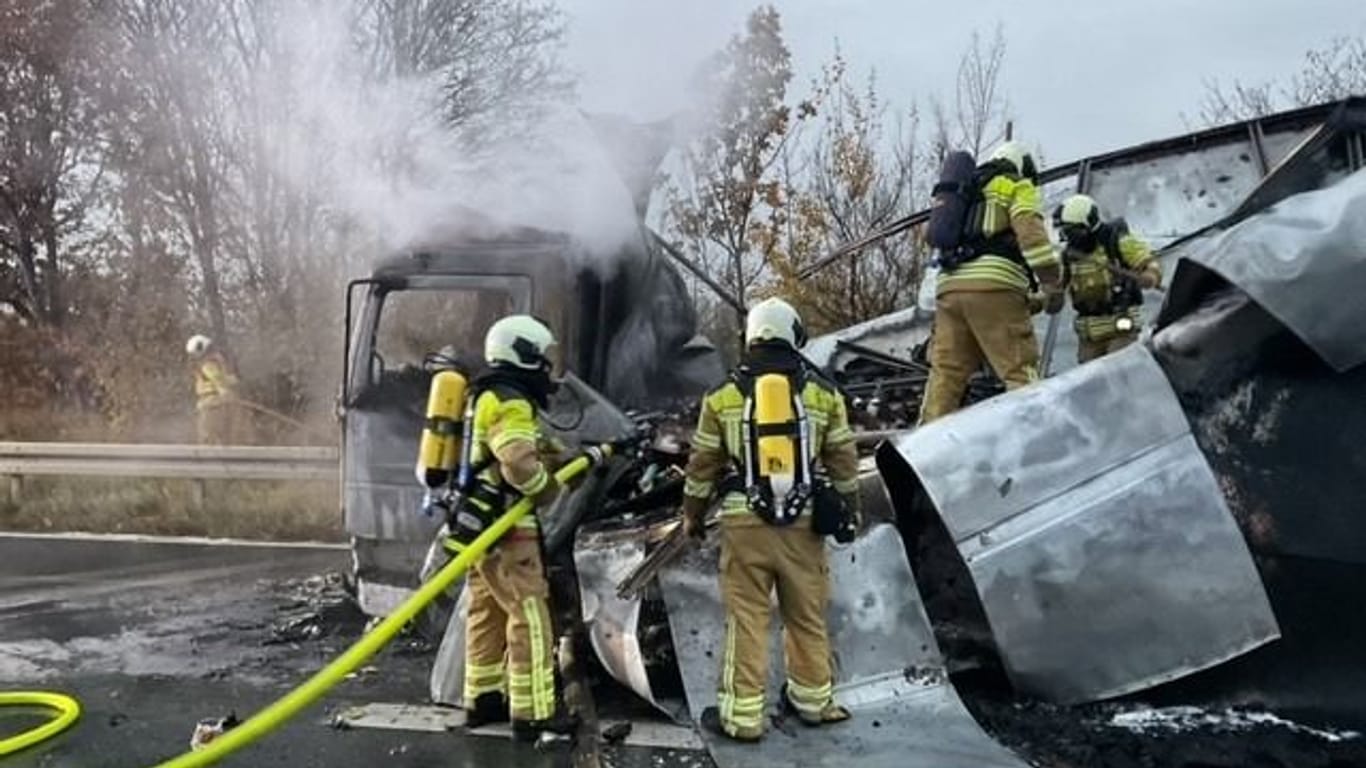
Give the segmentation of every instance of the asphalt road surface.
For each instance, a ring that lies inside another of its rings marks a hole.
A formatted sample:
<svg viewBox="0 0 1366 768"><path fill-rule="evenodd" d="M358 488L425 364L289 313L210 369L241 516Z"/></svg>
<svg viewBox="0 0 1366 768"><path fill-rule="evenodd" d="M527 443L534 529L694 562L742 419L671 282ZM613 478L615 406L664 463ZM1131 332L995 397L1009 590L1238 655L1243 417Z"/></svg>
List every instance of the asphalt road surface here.
<svg viewBox="0 0 1366 768"><path fill-rule="evenodd" d="M4 767L129 768L154 765L185 750L196 722L202 718L250 714L284 693L346 647L363 628L363 618L338 595L337 576L349 566L349 555L341 549L282 546L233 546L126 539L0 536L0 690L55 690L75 695L85 708L81 720L67 735L3 761ZM245 766L567 766L573 758L567 749L540 752L499 737L331 727L334 714L355 704L425 702L430 649L411 639L395 642L360 673L283 728L224 763ZM623 745L604 750L603 763L623 768L711 765L703 752ZM29 714L0 713L0 736L15 733L37 722Z"/></svg>
<svg viewBox="0 0 1366 768"><path fill-rule="evenodd" d="M144 768L184 752L197 720L232 713L245 717L277 698L346 648L361 633L365 621L340 589L340 574L349 567L349 554L340 549L0 534L0 690L54 690L76 695L85 711L77 726L55 740L0 761L2 768ZM965 678L958 683L966 701L990 733L1032 764L1052 768L1244 768L1337 768L1366 765L1366 738L1340 731L1318 733L1293 724L1266 722L1263 712L1220 714L1221 707L1189 713L1181 708L1141 716L1155 725L1135 730L1113 727L1117 719L1133 718L1134 701L1066 708L1019 700L1000 682L980 686ZM424 704L433 649L418 639L400 638L355 676L287 725L223 764L241 766L444 766L467 768L513 765L534 768L573 765L575 756L566 748L544 753L502 737L443 732L332 727L335 715L364 704ZM629 745L605 748L601 765L617 768L711 768L711 761L701 750ZM610 692L596 700L601 719L635 718L638 731L678 729L651 716L645 704ZM0 736L16 733L39 722L29 713L0 710ZM1185 704L1185 696L1153 704Z"/></svg>

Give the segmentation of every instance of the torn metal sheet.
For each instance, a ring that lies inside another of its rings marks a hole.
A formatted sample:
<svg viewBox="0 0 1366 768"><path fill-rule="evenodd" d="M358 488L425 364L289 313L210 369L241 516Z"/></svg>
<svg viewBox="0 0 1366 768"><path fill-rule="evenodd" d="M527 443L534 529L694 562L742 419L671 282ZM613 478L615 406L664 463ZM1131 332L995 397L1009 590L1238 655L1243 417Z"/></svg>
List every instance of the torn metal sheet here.
<svg viewBox="0 0 1366 768"><path fill-rule="evenodd" d="M901 538L891 525L876 525L851 545L830 549L832 588L829 627L836 668L836 698L854 713L852 721L819 729L807 729L790 720L780 721L759 745L745 745L703 734L712 757L721 768L783 766L847 766L855 762L863 768L963 768L1022 767L1026 764L988 737L967 711L950 684L903 549ZM724 625L718 578L719 553L715 545L698 549L659 576L687 697L694 716L715 703ZM775 619L771 631L769 706L776 710L783 672L779 622Z"/></svg>
<svg viewBox="0 0 1366 768"><path fill-rule="evenodd" d="M1200 270L1211 271L1243 291L1299 337L1336 370L1345 371L1366 361L1366 310L1360 298L1366 294L1366 232L1366 172L1357 172L1334 186L1288 198L1266 212L1246 220L1187 253L1174 276L1170 300L1158 320L1163 326L1195 309L1200 293L1193 288L1201 279Z"/></svg>
<svg viewBox="0 0 1366 768"><path fill-rule="evenodd" d="M1140 690L1223 662L1279 637L1279 630L1255 564L1162 371L1145 347L1137 345L1058 377L972 407L896 440L895 449L913 470L942 517L969 568L1008 673L1018 688L1053 700L1076 703Z"/></svg>
<svg viewBox="0 0 1366 768"><path fill-rule="evenodd" d="M645 560L645 531L633 530L612 535L604 534L587 541L577 542L573 554L580 587L582 616L594 651L607 671L643 699L653 704L655 699L646 670L637 632L642 605L638 598L624 600L616 596L616 585Z"/></svg>
<svg viewBox="0 0 1366 768"><path fill-rule="evenodd" d="M468 605L468 589L461 588L454 612L451 616L436 655L429 680L429 692L433 703L453 706L463 706L463 687L465 639L465 616Z"/></svg>

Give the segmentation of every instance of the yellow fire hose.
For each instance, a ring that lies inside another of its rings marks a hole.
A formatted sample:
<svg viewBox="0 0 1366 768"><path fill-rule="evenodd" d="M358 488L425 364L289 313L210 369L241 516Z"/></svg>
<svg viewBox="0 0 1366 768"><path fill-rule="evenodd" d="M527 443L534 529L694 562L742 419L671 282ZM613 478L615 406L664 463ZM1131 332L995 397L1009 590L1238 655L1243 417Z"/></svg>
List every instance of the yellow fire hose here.
<svg viewBox="0 0 1366 768"><path fill-rule="evenodd" d="M441 595L499 539L533 508L532 499L522 499L513 505L481 535L419 588L413 595L345 652L302 684L238 726L217 737L202 750L189 752L161 764L157 768L194 768L211 765L266 735L319 699L383 648L430 603ZM592 462L586 457L580 456L561 467L555 474L556 480L564 484L589 468Z"/></svg>
<svg viewBox="0 0 1366 768"><path fill-rule="evenodd" d="M23 750L54 737L67 729L79 718L81 710L78 700L64 694L45 692L0 692L0 707L17 707L38 708L54 712L55 716L41 725L20 734L0 740L0 757Z"/></svg>

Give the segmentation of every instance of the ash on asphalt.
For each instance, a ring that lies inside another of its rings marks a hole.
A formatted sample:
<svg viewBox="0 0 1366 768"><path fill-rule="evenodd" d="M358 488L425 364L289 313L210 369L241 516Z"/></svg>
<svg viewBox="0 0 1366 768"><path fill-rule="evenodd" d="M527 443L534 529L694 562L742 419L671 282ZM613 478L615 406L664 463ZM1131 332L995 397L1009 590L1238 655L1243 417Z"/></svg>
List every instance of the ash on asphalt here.
<svg viewBox="0 0 1366 768"><path fill-rule="evenodd" d="M1127 711L1147 714L1147 706L1136 700L1066 707L1015 697L1001 675L986 670L955 676L955 682L970 710L991 735L1039 768L1347 768L1366 765L1366 739L1348 732L1291 727L1259 710L1212 711L1207 717L1171 720L1160 717L1164 710L1157 710L1155 717L1123 716ZM1117 723L1151 722L1147 728L1125 727Z"/></svg>
<svg viewBox="0 0 1366 768"><path fill-rule="evenodd" d="M235 713L244 718L282 695L343 650L363 631L365 619L346 599L339 576L349 560L344 551L113 541L0 538L0 690L57 690L75 695L83 704L83 718L63 736L5 760L5 768L134 768L155 764L186 751L197 721ZM568 751L542 753L504 739L462 735L332 728L334 714L361 703L425 701L431 647L415 637L404 637L314 707L225 763L254 766L454 766L458 768L515 765L536 768L571 764ZM696 758L636 747L614 747L605 754L619 768L696 764ZM14 732L32 721L0 719L0 733Z"/></svg>

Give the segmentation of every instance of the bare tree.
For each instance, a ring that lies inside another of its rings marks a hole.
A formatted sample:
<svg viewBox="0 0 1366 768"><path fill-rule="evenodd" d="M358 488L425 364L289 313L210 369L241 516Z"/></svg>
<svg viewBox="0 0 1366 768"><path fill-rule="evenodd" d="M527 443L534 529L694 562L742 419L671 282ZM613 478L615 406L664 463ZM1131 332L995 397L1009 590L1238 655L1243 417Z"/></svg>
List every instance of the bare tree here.
<svg viewBox="0 0 1366 768"><path fill-rule="evenodd" d="M888 238L869 247L859 258L842 261L805 280L798 278L804 267L839 245L865 236L914 211L927 198L929 177L921 172L924 161L919 134L920 116L914 106L889 120L889 110L878 92L876 76L871 72L860 88L848 79L844 62L838 52L826 71L830 81L822 126L812 142L796 145L786 160L788 193L790 201L786 241L773 259L779 292L797 304L813 331L834 330L899 309L915 293L923 273L924 253L911 233Z"/></svg>
<svg viewBox="0 0 1366 768"><path fill-rule="evenodd" d="M384 189L406 176L449 173L449 165L416 147L404 128L421 118L433 141L465 151L471 138L512 134L545 103L568 95L572 80L558 63L563 17L545 0L232 0L182 3L169 0L17 0L0 5L0 324L58 329L23 336L33 349L70 350L118 404L98 417L122 430L142 418L164 418L185 403L180 341L206 324L221 341L232 340L249 382L291 394L274 402L289 408L329 401L334 384L337 291L350 273L377 256L376 220L366 220L367 204L382 205ZM339 131L349 118L364 117L377 98L387 118ZM52 391L50 370L34 368L28 392ZM366 184L342 200L336 183L341 172ZM322 50L302 38L321 30L335 46ZM420 100L433 108L419 117L407 108Z"/></svg>
<svg viewBox="0 0 1366 768"><path fill-rule="evenodd" d="M780 16L772 6L759 7L749 16L744 35L737 35L704 67L699 79L708 99L696 136L683 151L685 172L668 186L670 228L694 260L720 278L720 282L743 303L766 269L765 254L781 227L784 206L783 185L774 170L793 132L794 124L815 115L815 104L808 100L791 107L787 102L787 90L792 76L790 54L782 37Z"/></svg>
<svg viewBox="0 0 1366 768"><path fill-rule="evenodd" d="M1250 84L1235 80L1227 87L1215 79L1205 82L1205 94L1199 110L1200 119L1208 126L1263 116L1285 109L1329 102L1355 95L1366 95L1366 37L1336 37L1323 47L1307 50L1301 69L1284 81Z"/></svg>
<svg viewBox="0 0 1366 768"><path fill-rule="evenodd" d="M935 99L932 106L933 125L931 151L939 160L950 150L960 148L972 152L974 156L1005 138L1010 109L1000 84L1007 48L1002 25L997 24L990 42L984 43L979 31L974 30L969 45L960 58L955 84L953 108L949 110L941 100Z"/></svg>
<svg viewBox="0 0 1366 768"><path fill-rule="evenodd" d="M540 116L547 103L572 92L572 80L566 76L557 56L565 32L564 15L553 3L534 0L363 0L357 18L363 46L377 78L435 74L439 77L445 101L445 117L451 126L461 130L464 140L477 144L485 135L517 128Z"/></svg>
<svg viewBox="0 0 1366 768"><path fill-rule="evenodd" d="M75 249L105 180L102 150L104 124L91 99L101 53L96 40L85 34L97 11L83 0L7 3L0 11L0 303L33 322L60 326L68 311L62 288L68 250Z"/></svg>

